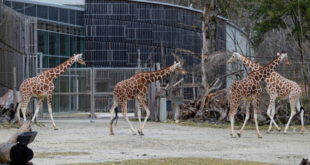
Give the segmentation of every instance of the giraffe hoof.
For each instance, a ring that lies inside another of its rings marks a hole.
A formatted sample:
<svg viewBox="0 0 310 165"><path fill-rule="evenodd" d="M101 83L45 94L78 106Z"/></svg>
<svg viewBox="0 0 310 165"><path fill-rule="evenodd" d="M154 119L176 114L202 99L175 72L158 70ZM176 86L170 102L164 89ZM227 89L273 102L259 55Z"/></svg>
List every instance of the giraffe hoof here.
<svg viewBox="0 0 310 165"><path fill-rule="evenodd" d="M270 131L269 130L265 133L270 134Z"/></svg>
<svg viewBox="0 0 310 165"><path fill-rule="evenodd" d="M133 136L137 135L137 133L132 133Z"/></svg>
<svg viewBox="0 0 310 165"><path fill-rule="evenodd" d="M262 136L260 135L257 137L260 139L262 139Z"/></svg>
<svg viewBox="0 0 310 165"><path fill-rule="evenodd" d="M237 136L231 133L230 136L233 138L237 138Z"/></svg>
<svg viewBox="0 0 310 165"><path fill-rule="evenodd" d="M111 131L109 135L114 135L113 131L112 133Z"/></svg>
<svg viewBox="0 0 310 165"><path fill-rule="evenodd" d="M241 137L241 133L237 133L238 137L240 138Z"/></svg>
<svg viewBox="0 0 310 165"><path fill-rule="evenodd" d="M145 134L140 130L138 130L139 135L143 136Z"/></svg>
<svg viewBox="0 0 310 165"><path fill-rule="evenodd" d="M56 126L54 129L55 130L59 130Z"/></svg>
<svg viewBox="0 0 310 165"><path fill-rule="evenodd" d="M281 128L280 129L279 127L278 132L281 132Z"/></svg>

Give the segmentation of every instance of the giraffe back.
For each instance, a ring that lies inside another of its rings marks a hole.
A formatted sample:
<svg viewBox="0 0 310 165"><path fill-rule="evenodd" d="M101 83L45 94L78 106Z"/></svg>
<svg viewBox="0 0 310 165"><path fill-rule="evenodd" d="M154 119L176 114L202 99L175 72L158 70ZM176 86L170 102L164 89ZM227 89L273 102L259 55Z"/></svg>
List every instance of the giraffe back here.
<svg viewBox="0 0 310 165"><path fill-rule="evenodd" d="M27 96L29 97L33 96L38 97L43 97L47 95L54 90L55 87L53 83L49 78L45 76L44 72L32 78L27 78L27 79L23 81L20 87L20 90L23 97Z"/></svg>

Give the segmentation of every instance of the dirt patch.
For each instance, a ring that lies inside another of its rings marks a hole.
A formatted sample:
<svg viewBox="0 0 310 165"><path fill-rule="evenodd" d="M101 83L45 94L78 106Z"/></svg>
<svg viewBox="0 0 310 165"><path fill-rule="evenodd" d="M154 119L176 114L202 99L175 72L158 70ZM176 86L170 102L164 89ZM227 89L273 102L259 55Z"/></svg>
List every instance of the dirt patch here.
<svg viewBox="0 0 310 165"><path fill-rule="evenodd" d="M275 131L270 134L263 133L263 139L258 139L254 130L246 130L241 138L234 139L229 136L229 129L192 127L190 126L181 126L173 124L148 122L143 137L131 135L128 124L124 121L120 120L115 128L115 136L109 136L108 119L101 119L92 123L88 120L55 120L60 130L54 131L51 126L50 121L43 121L46 127L33 126L33 130L38 131L37 139L29 146L36 153L48 152L52 153L63 152L89 153L90 154L70 155L56 155L52 158L48 157L42 158L34 157L33 162L38 165L71 164L85 162L94 162L119 161L133 159L144 159L168 157L188 157L215 158L252 161L280 164L298 164L304 158L310 158L310 154L309 150L310 146L310 132L308 128L303 135L291 129L287 135ZM17 129L0 129L0 143L6 141ZM137 122L132 123L137 126Z"/></svg>

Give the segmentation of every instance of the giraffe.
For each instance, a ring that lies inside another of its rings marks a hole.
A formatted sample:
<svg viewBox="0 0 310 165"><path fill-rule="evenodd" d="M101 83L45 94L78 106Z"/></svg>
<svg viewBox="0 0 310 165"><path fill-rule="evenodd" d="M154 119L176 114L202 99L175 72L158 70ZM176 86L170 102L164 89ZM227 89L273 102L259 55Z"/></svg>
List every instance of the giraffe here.
<svg viewBox="0 0 310 165"><path fill-rule="evenodd" d="M85 63L83 59L82 58L82 54L73 54L75 55L71 57L67 60L58 66L54 68L44 71L41 73L34 77L28 78L23 81L20 86L20 90L22 97L22 101L19 105L17 109L17 118L19 122L20 120L19 112L21 108L21 110L23 115L24 121L26 121L26 110L29 102L32 97L37 97L38 99L38 103L35 109L35 112L32 118L32 122L34 121L36 116L39 111L40 106L42 103L45 97L47 97L48 107L49 114L52 122L52 124L55 130L58 130L54 121L52 113L52 99L53 91L55 87L53 83L53 80L60 76L63 73L74 63L77 62L80 64L85 65Z"/></svg>
<svg viewBox="0 0 310 165"><path fill-rule="evenodd" d="M270 102L267 110L267 114L270 118L270 124L267 133L271 131L273 123L280 132L280 129L274 120L275 110L275 101L277 97L284 98L282 99L288 98L290 103L291 113L288 122L285 127L284 133L287 133L287 130L289 126L293 116L296 114L296 108L299 113L300 111L301 124L301 128L300 132L303 133L304 131L304 120L303 122L304 111L300 104L300 99L302 92L301 87L295 82L285 78L275 71L271 73L270 77L266 78L266 80L265 80L267 84L266 89L267 92L270 97ZM246 57L236 52L234 52L231 57L228 61L228 63L231 63L237 61L241 61L252 70L258 70L262 68L262 66L252 61Z"/></svg>
<svg viewBox="0 0 310 165"><path fill-rule="evenodd" d="M138 107L138 111L137 111L140 127L137 132L141 135L144 135L143 130L147 120L150 114L150 111L147 105L146 96L148 85L152 82L159 80L168 75L176 71L180 71L183 75L187 72L181 68L181 62L174 62L174 64L166 68L160 70L149 72L143 72L137 73L128 79L122 81L117 83L114 87L113 92L113 104L110 110L111 115L110 128L110 135L114 135L113 129L112 127L114 119L117 118L117 113L114 118L115 108L120 105L124 117L128 123L131 131L133 135L136 135L136 131L129 120L127 114L127 101L131 99L136 99L140 105ZM142 106L146 112L146 116L142 125L141 120L141 110Z"/></svg>
<svg viewBox="0 0 310 165"><path fill-rule="evenodd" d="M232 137L236 137L234 131L234 117L236 113L241 100L251 100L253 105L254 111L254 119L258 138L262 138L258 127L257 116L257 107L258 107L261 90L260 82L269 77L271 73L275 70L279 63L285 58L287 58L287 53L284 52L280 54L275 59L268 64L261 68L261 69L253 71L252 72L248 74L248 76L241 80L237 81L235 81L229 89L228 96L228 102L230 107L229 116L230 121L231 125L231 135ZM247 115L240 132L238 135L240 137L246 123L249 117L248 112L247 113ZM248 111L249 108L247 106L247 111Z"/></svg>

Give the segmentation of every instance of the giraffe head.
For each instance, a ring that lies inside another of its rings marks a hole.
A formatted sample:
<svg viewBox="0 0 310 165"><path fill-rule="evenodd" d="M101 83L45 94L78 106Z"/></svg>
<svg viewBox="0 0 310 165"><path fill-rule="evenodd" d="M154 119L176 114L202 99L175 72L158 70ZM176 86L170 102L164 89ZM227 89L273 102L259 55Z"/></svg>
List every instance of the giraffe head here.
<svg viewBox="0 0 310 165"><path fill-rule="evenodd" d="M171 71L174 72L174 71L179 72L182 74L186 74L187 72L187 71L183 69L181 62L179 60L178 62L174 61L174 63L171 68Z"/></svg>
<svg viewBox="0 0 310 165"><path fill-rule="evenodd" d="M233 52L232 56L231 56L227 62L228 64L231 63L238 62L236 61L242 60L242 55L237 52Z"/></svg>
<svg viewBox="0 0 310 165"><path fill-rule="evenodd" d="M80 64L85 65L86 65L86 64L82 57L83 54L81 53L77 54L74 54L74 61Z"/></svg>
<svg viewBox="0 0 310 165"><path fill-rule="evenodd" d="M290 64L290 61L289 63L287 52L283 51L281 53L277 53L277 56L282 56L280 57L280 61L286 60L284 61L286 64Z"/></svg>

